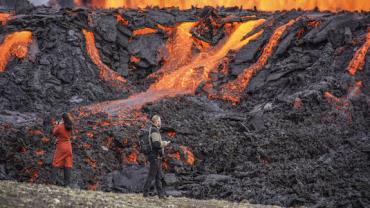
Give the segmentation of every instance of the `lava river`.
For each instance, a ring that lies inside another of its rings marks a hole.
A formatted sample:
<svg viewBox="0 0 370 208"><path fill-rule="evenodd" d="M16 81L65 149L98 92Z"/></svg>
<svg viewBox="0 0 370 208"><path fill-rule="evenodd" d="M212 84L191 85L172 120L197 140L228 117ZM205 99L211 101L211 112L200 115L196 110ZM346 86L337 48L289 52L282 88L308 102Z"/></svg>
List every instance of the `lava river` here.
<svg viewBox="0 0 370 208"><path fill-rule="evenodd" d="M209 72L216 67L219 62L225 57L230 50L238 50L250 41L259 37L262 33L262 31L256 33L247 38L243 39L244 36L258 26L265 22L264 18L259 20L255 20L242 23L223 41L222 41L215 47L195 55L189 63L182 66L175 70L165 74L158 81L151 85L147 91L133 95L126 99L111 101L95 104L81 108L81 110L93 112L91 113L104 112L114 116L120 116L121 113L126 112L128 109L139 108L146 103L156 101L165 97L171 97L183 94L189 94L193 93L199 84L203 81L207 81L208 79Z"/></svg>

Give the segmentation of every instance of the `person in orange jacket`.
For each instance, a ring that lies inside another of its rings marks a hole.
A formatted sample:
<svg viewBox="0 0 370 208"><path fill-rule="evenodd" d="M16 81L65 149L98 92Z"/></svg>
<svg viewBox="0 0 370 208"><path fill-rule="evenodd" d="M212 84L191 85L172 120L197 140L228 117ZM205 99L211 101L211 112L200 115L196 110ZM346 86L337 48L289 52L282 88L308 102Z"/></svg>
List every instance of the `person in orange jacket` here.
<svg viewBox="0 0 370 208"><path fill-rule="evenodd" d="M70 186L71 180L71 176L73 164L72 148L71 141L73 127L73 123L70 117L67 113L62 114L63 122L59 123L53 128L52 133L56 138L56 150L55 150L52 164L53 168L52 173L52 182L55 183L59 169L63 168L64 172L64 186Z"/></svg>

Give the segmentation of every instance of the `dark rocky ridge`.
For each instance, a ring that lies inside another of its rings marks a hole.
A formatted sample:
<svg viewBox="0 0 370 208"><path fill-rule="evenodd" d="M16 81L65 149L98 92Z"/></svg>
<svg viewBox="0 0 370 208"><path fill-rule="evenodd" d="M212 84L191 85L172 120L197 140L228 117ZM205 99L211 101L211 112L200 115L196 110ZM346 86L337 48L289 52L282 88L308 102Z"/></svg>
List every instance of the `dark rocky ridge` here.
<svg viewBox="0 0 370 208"><path fill-rule="evenodd" d="M217 14L224 18L234 14L236 22L241 20L238 16L254 15L267 18L268 22L261 26L265 31L261 37L245 46L240 51L229 53L228 74L214 74L213 83L216 91L220 85L234 79L241 71L256 61L273 30L278 26L300 15L307 15L320 22L319 26L309 26L306 19L299 21L287 30L267 65L252 79L239 105L233 106L226 102L208 99L206 93L200 89L195 96L183 96L145 105L141 112L149 116L158 113L164 117L164 133L175 131L174 145L167 150L170 154L180 149L179 145L189 146L197 159L194 167L186 165L183 161L169 160L167 179L170 194L198 198L219 198L237 201L247 200L256 203L290 206L301 205L323 207L366 207L370 202L369 184L370 180L369 143L369 108L370 58L367 54L364 69L351 78L346 72L346 68L354 52L364 41L370 20L368 13L340 13L336 14L298 11L275 13L221 9ZM101 101L125 98L136 92L145 90L153 80L144 79L162 65L157 53L167 40L167 34L159 29L156 33L132 37L133 30L144 27L156 28L157 24L172 26L179 22L199 20L204 13L200 8L186 11L151 9L143 11L131 10L94 11L82 9L54 11L45 7L39 7L25 16L16 18L0 29L0 41L8 33L21 30L31 30L38 50L34 49L34 55L24 60L11 59L5 72L0 74L0 140L0 178L27 181L37 171L36 183L48 182L54 145L52 140L44 143L42 138L51 138L49 133L51 117L84 105ZM132 182L142 180L147 170L139 165L126 165L124 157L135 150L136 133L144 121L133 116L134 120L122 125L103 126L101 122L108 119L106 114L89 115L77 122L78 133L73 145L75 157L74 177L76 186L88 188L96 184L100 191L139 192L141 186ZM118 90L99 78L99 71L86 52L82 29L93 31L103 62L126 78L130 84L126 90ZM326 100L323 95L327 90L338 97L345 96L355 80L362 80L361 95L350 99L350 111L351 118ZM130 23L126 26L118 23L113 15L118 12ZM96 159L96 169L86 162L86 158ZM292 107L297 97L303 102L300 108ZM108 151L104 147L109 137L114 139ZM140 62L136 63L130 61L131 55L140 58ZM305 30L301 37L297 39L297 33L303 26ZM39 149L46 151L42 156L34 153ZM145 164L144 158L138 158L139 164ZM90 149L83 148L85 144L91 145ZM92 139L87 135L93 131Z"/></svg>

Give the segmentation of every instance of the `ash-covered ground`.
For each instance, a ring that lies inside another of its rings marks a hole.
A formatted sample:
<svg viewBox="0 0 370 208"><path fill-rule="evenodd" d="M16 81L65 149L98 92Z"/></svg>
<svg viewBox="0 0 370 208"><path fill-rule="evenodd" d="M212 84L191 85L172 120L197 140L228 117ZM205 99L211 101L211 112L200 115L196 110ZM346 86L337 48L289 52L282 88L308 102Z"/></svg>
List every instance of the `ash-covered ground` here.
<svg viewBox="0 0 370 208"><path fill-rule="evenodd" d="M62 112L72 112L76 123L73 142L74 162L73 174L74 186L85 189L120 192L140 192L147 173L145 157L137 151L137 133L152 115L158 114L163 117L163 135L174 143L166 150L165 167L168 194L202 199L211 198L286 206L343 207L367 207L370 203L370 148L369 121L370 57L368 53L370 13L295 11L270 13L229 8L212 8L181 10L176 9L114 10L64 9L56 10L46 7L36 7L22 15L12 16L0 26L0 49L12 51L0 55L0 61L6 65L0 74L0 178L37 183L49 183L55 139L50 134L52 119L59 119ZM31 31L32 37L26 57L18 58L23 45L17 48L4 46L9 34L21 31ZM226 47L244 22L266 20L248 32L240 34L246 39L257 35L241 47ZM175 92L159 96L160 88L169 83ZM182 34L180 30L190 26L183 23L192 23L190 30ZM205 80L200 73L211 67ZM176 77L174 85L167 77ZM211 54L216 51L215 55L196 56L200 54ZM194 72L189 79L181 79ZM189 87L188 81L195 83Z"/></svg>

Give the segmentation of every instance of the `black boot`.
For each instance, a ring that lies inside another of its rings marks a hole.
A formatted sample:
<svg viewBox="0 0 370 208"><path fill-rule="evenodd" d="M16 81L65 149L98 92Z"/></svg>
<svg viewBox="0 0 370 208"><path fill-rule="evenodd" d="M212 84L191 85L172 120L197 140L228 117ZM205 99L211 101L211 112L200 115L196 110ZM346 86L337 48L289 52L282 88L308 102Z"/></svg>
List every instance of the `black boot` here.
<svg viewBox="0 0 370 208"><path fill-rule="evenodd" d="M166 192L166 188L167 184L164 178L164 176L161 181L162 181L162 192L165 197L169 197L168 193Z"/></svg>
<svg viewBox="0 0 370 208"><path fill-rule="evenodd" d="M59 168L55 167L54 168L53 166L50 180L50 184L56 185L56 182Z"/></svg>
<svg viewBox="0 0 370 208"><path fill-rule="evenodd" d="M65 167L64 170L64 185L65 187L69 187L70 186L71 178L71 173L72 169L70 168Z"/></svg>

